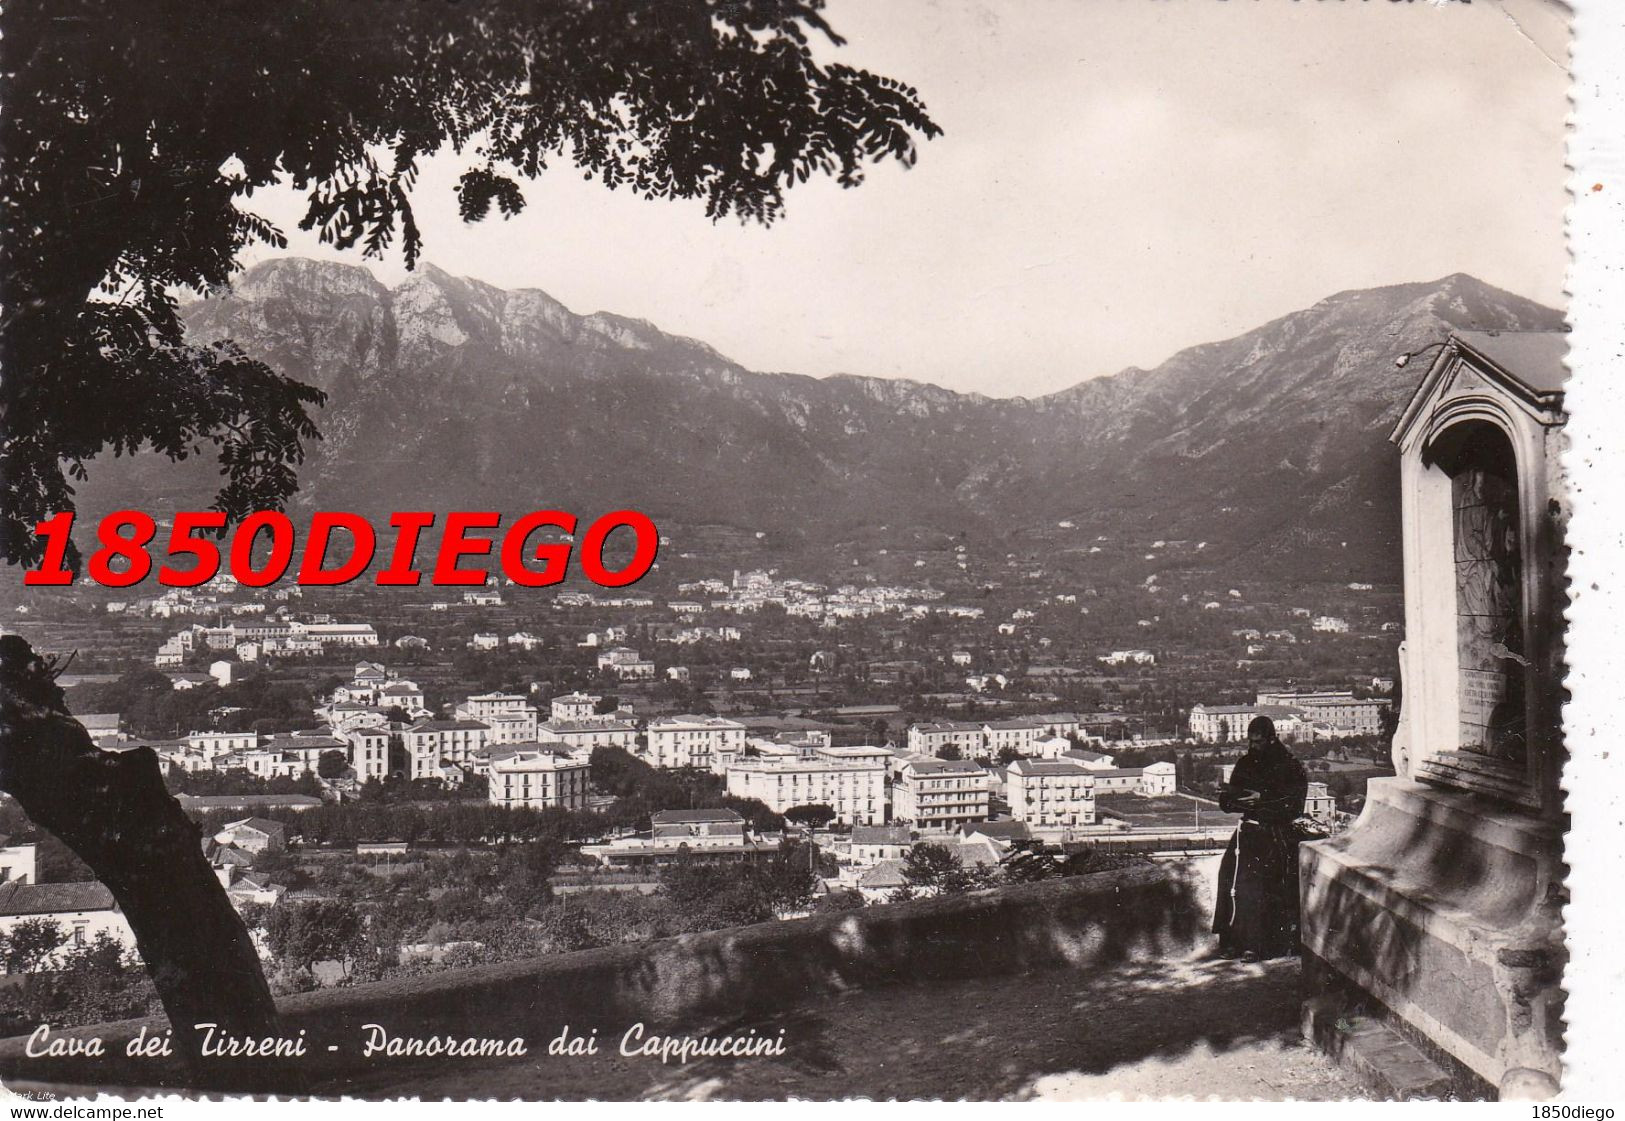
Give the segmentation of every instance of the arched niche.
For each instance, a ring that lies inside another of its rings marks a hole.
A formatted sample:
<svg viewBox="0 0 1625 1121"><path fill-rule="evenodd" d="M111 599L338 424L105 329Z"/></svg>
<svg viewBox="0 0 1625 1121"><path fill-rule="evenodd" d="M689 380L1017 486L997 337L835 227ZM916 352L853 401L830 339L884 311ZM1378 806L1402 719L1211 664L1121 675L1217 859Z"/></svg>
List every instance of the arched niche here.
<svg viewBox="0 0 1625 1121"><path fill-rule="evenodd" d="M1402 484L1406 491L1407 634L1405 738L1410 776L1539 810L1554 805L1560 672L1552 612L1553 556L1549 506L1552 489L1546 423L1498 395L1479 391L1440 400L1403 451Z"/></svg>
<svg viewBox="0 0 1625 1121"><path fill-rule="evenodd" d="M1528 655L1523 613L1524 554L1517 456L1504 428L1488 420L1470 419L1448 426L1426 447L1424 455L1451 480L1451 526L1457 656L1458 749L1484 756L1515 775L1523 775L1528 766Z"/></svg>

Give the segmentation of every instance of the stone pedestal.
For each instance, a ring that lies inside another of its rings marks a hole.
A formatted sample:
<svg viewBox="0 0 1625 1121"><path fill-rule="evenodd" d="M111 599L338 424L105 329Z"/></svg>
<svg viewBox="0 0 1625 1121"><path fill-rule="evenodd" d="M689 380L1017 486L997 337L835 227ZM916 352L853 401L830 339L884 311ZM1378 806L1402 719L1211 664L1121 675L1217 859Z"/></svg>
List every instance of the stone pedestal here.
<svg viewBox="0 0 1625 1121"><path fill-rule="evenodd" d="M1537 1071L1556 1082L1560 1074L1563 943L1560 911L1562 894L1561 833L1558 824L1515 809L1488 806L1474 793L1434 788L1401 778L1371 781L1365 810L1355 828L1340 836L1304 845L1300 851L1304 951L1382 1006L1382 1011L1415 1037L1436 1047L1494 1088L1515 1071Z"/></svg>

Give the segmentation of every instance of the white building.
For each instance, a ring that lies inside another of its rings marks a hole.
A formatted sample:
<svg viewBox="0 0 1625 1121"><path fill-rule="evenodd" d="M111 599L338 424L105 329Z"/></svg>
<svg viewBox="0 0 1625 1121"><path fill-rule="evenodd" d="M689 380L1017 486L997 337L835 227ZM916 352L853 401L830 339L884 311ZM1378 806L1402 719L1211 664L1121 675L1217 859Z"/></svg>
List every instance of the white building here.
<svg viewBox="0 0 1625 1121"><path fill-rule="evenodd" d="M215 765L217 769L238 762L252 774L262 778L295 777L316 772L321 756L327 752L338 751L349 760L351 745L348 740L335 737L325 729L314 729L291 733L280 733L268 737L255 748L238 751Z"/></svg>
<svg viewBox="0 0 1625 1121"><path fill-rule="evenodd" d="M1097 796L1105 794L1131 794L1141 796L1156 796L1176 793L1176 768L1172 762L1158 762L1142 768L1090 768L1095 782L1095 792Z"/></svg>
<svg viewBox="0 0 1625 1121"><path fill-rule="evenodd" d="M597 716L571 720L550 720L538 726L538 739L562 743L575 750L588 750L595 747L618 747L631 752L636 746L637 732L636 723L611 716Z"/></svg>
<svg viewBox="0 0 1625 1121"><path fill-rule="evenodd" d="M609 671L620 680L632 680L653 679L655 671L654 663L641 658L636 650L625 647L612 647L599 654L597 658L597 668L602 671Z"/></svg>
<svg viewBox="0 0 1625 1121"><path fill-rule="evenodd" d="M534 742L543 737L540 730L538 714L533 708L525 711L500 713L485 717L481 722L488 726L487 744L493 745Z"/></svg>
<svg viewBox="0 0 1625 1121"><path fill-rule="evenodd" d="M862 869L872 868L883 860L903 860L913 844L909 829L901 825L854 826L850 834L848 844L848 858L853 865Z"/></svg>
<svg viewBox="0 0 1625 1121"><path fill-rule="evenodd" d="M1011 816L1033 828L1064 828L1093 824L1095 820L1094 772L1076 762L1022 758L1008 766L1008 799Z"/></svg>
<svg viewBox="0 0 1625 1121"><path fill-rule="evenodd" d="M487 777L489 802L494 805L514 808L583 810L587 806L590 766L542 745L535 745L534 749L494 754L490 762Z"/></svg>
<svg viewBox="0 0 1625 1121"><path fill-rule="evenodd" d="M383 708L399 707L410 713L425 711L425 696L423 690L413 682L402 679L395 679L378 686L376 704Z"/></svg>
<svg viewBox="0 0 1625 1121"><path fill-rule="evenodd" d="M578 692L573 692L555 697L550 701L550 719L555 720L574 720L587 718L595 715L602 697Z"/></svg>
<svg viewBox="0 0 1625 1121"><path fill-rule="evenodd" d="M1068 737L1085 735L1084 719L1080 714L1073 712L1033 714L1028 719L1041 725L1048 736Z"/></svg>
<svg viewBox="0 0 1625 1121"><path fill-rule="evenodd" d="M893 788L893 816L896 821L910 823L919 830L952 829L964 824L985 820L990 814L990 786L988 772L971 761L927 760L910 760L903 765Z"/></svg>
<svg viewBox="0 0 1625 1121"><path fill-rule="evenodd" d="M534 720L538 714L526 696L519 694L488 693L470 696L455 706L454 714L457 719L464 720L485 721L495 717L523 717L528 716Z"/></svg>
<svg viewBox="0 0 1625 1121"><path fill-rule="evenodd" d="M1033 720L1019 718L1006 720L990 721L981 726L984 739L983 752L995 758L1002 750L1009 749L1024 757L1037 753L1035 746L1038 739L1044 736L1046 729L1044 725Z"/></svg>
<svg viewBox="0 0 1625 1121"><path fill-rule="evenodd" d="M185 738L187 746L200 753L205 760L212 761L232 752L250 750L258 746L259 736L254 732L192 731Z"/></svg>
<svg viewBox="0 0 1625 1121"><path fill-rule="evenodd" d="M1174 762L1161 761L1147 765L1143 768L1137 791L1140 795L1149 797L1174 794L1177 788L1176 769Z"/></svg>
<svg viewBox="0 0 1625 1121"><path fill-rule="evenodd" d="M379 639L372 625L365 623L306 623L294 622L290 625L294 635L319 643L323 646L337 645L348 646L378 646Z"/></svg>
<svg viewBox="0 0 1625 1121"><path fill-rule="evenodd" d="M9 844L9 838L0 833L0 882L32 883L37 882L37 846L33 843L16 845Z"/></svg>
<svg viewBox="0 0 1625 1121"><path fill-rule="evenodd" d="M1048 760L1058 759L1064 754L1072 750L1074 746L1072 741L1063 735L1046 735L1033 741L1031 753L1031 757Z"/></svg>
<svg viewBox="0 0 1625 1121"><path fill-rule="evenodd" d="M342 736L350 745L349 760L358 782L380 781L387 777L389 765L389 732L383 727L354 726L343 732Z"/></svg>
<svg viewBox="0 0 1625 1121"><path fill-rule="evenodd" d="M684 714L654 719L647 725L647 753L654 766L666 768L711 768L714 753L732 750L738 753L744 746L746 727L740 723L720 717Z"/></svg>
<svg viewBox="0 0 1625 1121"><path fill-rule="evenodd" d="M110 891L97 881L37 884L12 880L0 884L0 934L8 935L20 924L33 920L53 923L67 936L64 945L45 959L46 967L57 964L65 952L91 943L102 933L108 934L131 950L135 945L133 931Z"/></svg>
<svg viewBox="0 0 1625 1121"><path fill-rule="evenodd" d="M1193 739L1206 743L1246 743L1249 723L1258 716L1269 717L1277 726L1277 734L1289 739L1283 724L1290 725L1298 716L1298 709L1279 705L1254 704L1250 705L1199 705L1192 707L1187 726Z"/></svg>
<svg viewBox="0 0 1625 1121"><path fill-rule="evenodd" d="M706 810L665 810L651 814L651 833L649 837L621 837L602 845L583 845L581 853L612 867L648 868L663 865L697 853L707 860L743 860L771 854L777 847L746 836L744 819L733 810Z"/></svg>
<svg viewBox="0 0 1625 1121"><path fill-rule="evenodd" d="M957 747L962 758L974 758L984 754L984 731L982 725L968 722L938 721L911 725L907 733L907 747L909 751L928 756L939 756L944 748L950 746Z"/></svg>
<svg viewBox="0 0 1625 1121"><path fill-rule="evenodd" d="M869 757L852 757L835 748L820 748L810 757L747 757L737 759L726 768L727 792L737 797L758 799L780 814L796 806L824 804L834 809L837 821L849 825L878 825L884 820L886 763Z"/></svg>
<svg viewBox="0 0 1625 1121"><path fill-rule="evenodd" d="M1304 814L1325 825L1331 825L1336 821L1337 811L1335 796L1330 795L1328 785L1323 782L1309 782L1307 790Z"/></svg>
<svg viewBox="0 0 1625 1121"><path fill-rule="evenodd" d="M471 764L475 752L486 746L490 729L484 722L471 720L430 720L419 723L404 731L403 738L408 764L408 779L440 778L439 769L442 760L465 765Z"/></svg>
<svg viewBox="0 0 1625 1121"><path fill-rule="evenodd" d="M1379 699L1357 699L1348 691L1326 691L1310 693L1258 693L1259 704L1275 704L1292 706L1299 710L1306 721L1327 724L1336 731L1348 735L1375 735L1380 734L1383 714L1389 703Z"/></svg>

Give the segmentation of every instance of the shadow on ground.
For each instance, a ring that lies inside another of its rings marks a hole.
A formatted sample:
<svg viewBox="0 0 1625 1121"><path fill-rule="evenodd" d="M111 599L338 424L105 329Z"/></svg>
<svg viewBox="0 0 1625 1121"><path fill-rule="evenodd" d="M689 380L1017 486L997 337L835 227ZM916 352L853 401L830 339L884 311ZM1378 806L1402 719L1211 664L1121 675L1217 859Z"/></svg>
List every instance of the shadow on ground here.
<svg viewBox="0 0 1625 1121"><path fill-rule="evenodd" d="M574 1058L532 1055L500 1065L426 1072L420 1080L394 1076L374 1087L353 1081L316 1091L374 1097L392 1096L599 1099L726 1099L839 1098L968 1099L1097 1098L1109 1095L1323 1100L1359 1096L1359 1090L1301 1042L1298 1026L1299 966L1291 959L1255 965L1193 958L1172 962L1123 965L1094 976L1060 968L1018 976L903 985L813 999L775 1014L685 1026L683 1034L785 1035L785 1055L775 1058L704 1058L682 1064L618 1055L619 1033L601 1034L600 1055Z"/></svg>

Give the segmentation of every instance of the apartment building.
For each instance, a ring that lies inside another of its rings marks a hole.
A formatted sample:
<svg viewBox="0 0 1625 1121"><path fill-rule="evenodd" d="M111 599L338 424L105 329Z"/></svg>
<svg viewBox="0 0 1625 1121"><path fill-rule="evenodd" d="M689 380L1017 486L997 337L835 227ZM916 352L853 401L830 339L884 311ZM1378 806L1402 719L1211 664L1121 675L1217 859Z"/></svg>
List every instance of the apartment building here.
<svg viewBox="0 0 1625 1121"><path fill-rule="evenodd" d="M582 810L586 808L589 790L589 765L541 745L534 745L530 748L492 755L487 774L489 804L511 808Z"/></svg>
<svg viewBox="0 0 1625 1121"><path fill-rule="evenodd" d="M596 714L598 706L603 698L599 696L575 692L554 697L550 703L550 720L576 720L588 718Z"/></svg>
<svg viewBox="0 0 1625 1121"><path fill-rule="evenodd" d="M1095 772L1077 762L1024 758L1014 762L1007 768L1008 800L1012 817L1032 828L1062 828L1093 824L1095 820Z"/></svg>
<svg viewBox="0 0 1625 1121"><path fill-rule="evenodd" d="M388 776L390 731L383 726L351 726L340 735L349 745L349 760L358 782L380 781Z"/></svg>
<svg viewBox="0 0 1625 1121"><path fill-rule="evenodd" d="M597 716L575 719L553 719L539 725L537 738L546 741L555 741L569 745L573 749L590 749L594 747L618 747L630 751L636 747L637 729L635 722L610 716Z"/></svg>
<svg viewBox="0 0 1625 1121"><path fill-rule="evenodd" d="M761 756L738 758L726 768L727 792L737 797L758 799L778 813L803 805L829 805L835 812L835 820L848 825L877 825L884 821L886 762L872 756L845 754L841 748L817 748L809 758L796 753L774 757Z"/></svg>
<svg viewBox="0 0 1625 1121"><path fill-rule="evenodd" d="M962 758L974 758L984 754L984 733L982 724L950 721L938 721L911 725L907 734L907 748L910 752L936 757L940 756L945 747L952 746L957 748Z"/></svg>
<svg viewBox="0 0 1625 1121"><path fill-rule="evenodd" d="M952 829L964 824L985 820L990 814L990 783L987 771L972 762L935 759L912 759L903 764L893 788L893 817L895 821L912 823L917 830Z"/></svg>
<svg viewBox="0 0 1625 1121"><path fill-rule="evenodd" d="M487 693L470 696L455 706L454 714L458 719L485 721L492 716L534 714L536 710L524 694Z"/></svg>
<svg viewBox="0 0 1625 1121"><path fill-rule="evenodd" d="M489 726L480 720L426 720L410 727L402 735L408 763L408 778L440 778L439 767L442 760L464 765L471 764L475 752L486 746L490 731Z"/></svg>
<svg viewBox="0 0 1625 1121"><path fill-rule="evenodd" d="M1022 756L1029 756L1037 753L1035 743L1046 736L1047 726L1032 719L1018 718L986 722L982 726L984 742L981 754L996 758L1002 751L1011 750Z"/></svg>
<svg viewBox="0 0 1625 1121"><path fill-rule="evenodd" d="M650 720L647 729L647 755L654 766L666 768L711 768L714 753L721 751L739 752L744 746L746 725L717 716L684 714Z"/></svg>

